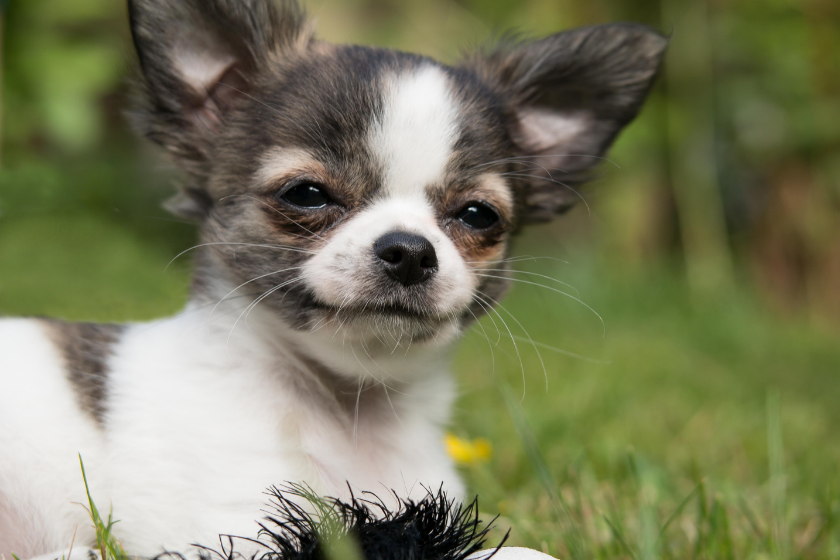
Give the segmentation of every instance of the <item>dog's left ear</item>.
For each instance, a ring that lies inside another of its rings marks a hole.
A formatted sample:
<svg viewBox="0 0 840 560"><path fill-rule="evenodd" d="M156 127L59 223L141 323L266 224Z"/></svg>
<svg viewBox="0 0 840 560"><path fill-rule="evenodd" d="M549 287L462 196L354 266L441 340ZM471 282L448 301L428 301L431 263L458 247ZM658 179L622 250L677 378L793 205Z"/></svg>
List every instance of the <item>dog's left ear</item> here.
<svg viewBox="0 0 840 560"><path fill-rule="evenodd" d="M478 56L469 63L484 79L497 86L510 101L513 113L512 136L522 155L522 173L530 176L526 184L524 222L546 221L573 205L578 196L573 186L586 180L589 171L598 163L621 129L636 116L654 80L667 46L668 40L646 26L635 24L612 24L571 30L531 43L504 44L493 51Z"/></svg>

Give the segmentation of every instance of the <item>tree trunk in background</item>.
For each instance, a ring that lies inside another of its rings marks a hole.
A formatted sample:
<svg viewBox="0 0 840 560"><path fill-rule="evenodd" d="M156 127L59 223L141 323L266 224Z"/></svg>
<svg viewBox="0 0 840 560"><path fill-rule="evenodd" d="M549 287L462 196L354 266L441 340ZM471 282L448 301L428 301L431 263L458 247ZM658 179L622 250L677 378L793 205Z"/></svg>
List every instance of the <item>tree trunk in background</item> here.
<svg viewBox="0 0 840 560"><path fill-rule="evenodd" d="M718 172L715 149L715 118L714 79L711 34L707 0L662 0L663 28L672 30L672 38L666 60L666 84L668 92L666 103L671 181L676 203L689 285L693 292L698 295L726 286L732 282L732 259L728 243L722 199L718 182Z"/></svg>

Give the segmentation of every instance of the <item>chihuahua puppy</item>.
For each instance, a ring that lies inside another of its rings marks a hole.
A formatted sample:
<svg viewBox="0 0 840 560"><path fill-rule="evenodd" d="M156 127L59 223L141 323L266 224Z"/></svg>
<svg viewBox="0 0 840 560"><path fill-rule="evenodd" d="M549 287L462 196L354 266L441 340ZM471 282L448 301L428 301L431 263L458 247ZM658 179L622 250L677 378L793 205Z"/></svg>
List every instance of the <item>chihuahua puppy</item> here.
<svg viewBox="0 0 840 560"><path fill-rule="evenodd" d="M256 537L266 487L286 481L307 484L317 493L346 498L349 489L412 497L442 486L452 496L463 496L464 489L441 441L455 392L446 359L460 332L504 295L509 237L524 224L549 220L573 205L580 185L623 127L636 116L658 70L667 40L646 27L626 23L577 29L532 42L504 41L451 67L422 56L369 47L335 45L316 39L301 10L292 0L128 0L131 28L139 62L134 120L142 133L167 151L184 173L185 185L167 208L201 224L189 305L178 316L145 324L84 324L41 319L5 319L0 330L0 554L61 556L75 536L74 559L95 545L78 459L83 458L92 497L102 510L112 505L119 522L113 530L129 555L147 556L217 541L219 533Z"/></svg>

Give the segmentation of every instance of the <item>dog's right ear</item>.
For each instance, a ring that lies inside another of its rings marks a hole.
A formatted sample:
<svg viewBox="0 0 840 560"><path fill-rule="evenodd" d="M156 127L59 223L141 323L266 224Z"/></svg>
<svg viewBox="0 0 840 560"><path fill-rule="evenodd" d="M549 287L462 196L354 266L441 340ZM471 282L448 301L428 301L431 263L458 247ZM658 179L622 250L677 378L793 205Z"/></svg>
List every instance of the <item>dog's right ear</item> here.
<svg viewBox="0 0 840 560"><path fill-rule="evenodd" d="M144 134L173 153L181 166L199 176L206 161L206 148L212 136L224 126L226 113L240 96L246 95L262 68L268 61L305 46L311 40L302 12L293 0L128 0L132 35L141 67L139 107L134 116L139 127Z"/></svg>

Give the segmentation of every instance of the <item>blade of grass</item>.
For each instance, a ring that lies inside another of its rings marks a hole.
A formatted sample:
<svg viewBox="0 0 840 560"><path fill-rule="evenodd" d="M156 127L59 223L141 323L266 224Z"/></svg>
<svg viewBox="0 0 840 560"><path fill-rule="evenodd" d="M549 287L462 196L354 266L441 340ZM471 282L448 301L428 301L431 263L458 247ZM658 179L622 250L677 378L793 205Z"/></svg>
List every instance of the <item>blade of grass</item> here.
<svg viewBox="0 0 840 560"><path fill-rule="evenodd" d="M697 539L693 551L692 559L695 559L702 555L706 541L706 526L708 518L708 511L706 499L706 487L703 480L700 481L699 488L698 510L696 523Z"/></svg>
<svg viewBox="0 0 840 560"><path fill-rule="evenodd" d="M767 539L766 535L764 534L752 509L747 502L745 498L742 495L739 501L739 506L754 533L758 539L763 541Z"/></svg>
<svg viewBox="0 0 840 560"><path fill-rule="evenodd" d="M784 449L781 429L780 406L780 397L778 391L772 390L767 393L767 437L769 472L770 476L769 489L772 508L773 523L771 532L773 557L778 559L787 558L789 549L788 542L788 532L786 514L786 498L787 490L784 457Z"/></svg>
<svg viewBox="0 0 840 560"><path fill-rule="evenodd" d="M679 505L664 524L660 530L659 537L661 539L668 528L671 524L681 513L686 506L694 496L696 494L700 491L701 485L704 484L704 480L701 480Z"/></svg>
<svg viewBox="0 0 840 560"><path fill-rule="evenodd" d="M538 445L532 430L520 407L519 402L506 382L499 380L497 385L503 397L518 436L528 459L537 477L550 500L559 520L567 525L567 545L572 558L576 560L587 557L584 545L584 540L565 500L557 487Z"/></svg>
<svg viewBox="0 0 840 560"><path fill-rule="evenodd" d="M113 519L113 509L109 510L107 523L103 520L91 496L82 457L79 454L79 460L89 506L87 509L93 522L96 535L97 544L102 560L128 560L128 556L123 549L112 533L113 526L118 522Z"/></svg>
<svg viewBox="0 0 840 560"><path fill-rule="evenodd" d="M608 516L604 514L603 517L605 521L609 527L612 533L616 540L627 553L633 560L637 560L637 556L629 546L624 538L622 533L614 523L610 520Z"/></svg>

